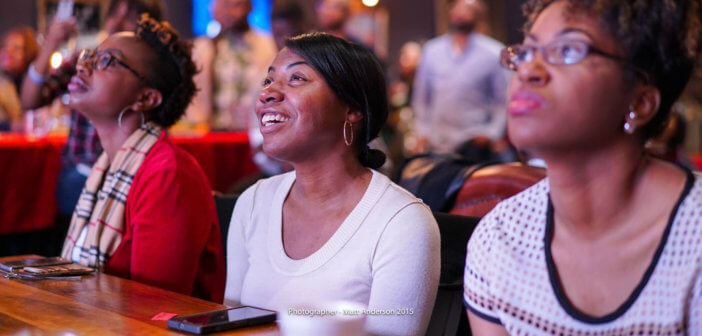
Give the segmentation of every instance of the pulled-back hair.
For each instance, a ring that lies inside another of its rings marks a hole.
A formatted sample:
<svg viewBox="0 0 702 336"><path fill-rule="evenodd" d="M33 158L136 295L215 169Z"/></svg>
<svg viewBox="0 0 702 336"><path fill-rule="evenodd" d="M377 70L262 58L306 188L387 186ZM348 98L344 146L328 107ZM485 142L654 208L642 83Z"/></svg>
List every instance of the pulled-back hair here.
<svg viewBox="0 0 702 336"><path fill-rule="evenodd" d="M639 69L645 69L649 83L655 86L661 93L661 103L656 115L643 129L645 138L655 137L663 130L669 117L671 108L682 92L690 78L701 48L702 28L702 0L633 0L629 1L615 0L565 0L571 14L583 13L599 19L606 31L614 37L627 60ZM524 30L529 30L541 12L547 7L558 0L531 0L523 6L527 20ZM629 71L627 78L632 79L637 78Z"/></svg>
<svg viewBox="0 0 702 336"><path fill-rule="evenodd" d="M362 165L372 168L379 168L385 163L385 154L378 150L369 148L368 143L377 137L388 116L388 107L385 80L382 68L375 55L365 47L325 33L311 33L289 38L284 45L302 58L323 77L325 81L340 100L353 109L360 111L363 116L362 125L357 135L356 145L359 152L359 160Z"/></svg>
<svg viewBox="0 0 702 336"><path fill-rule="evenodd" d="M157 56L150 61L147 79L147 85L160 91L162 95L162 103L151 112L151 120L164 127L168 127L174 124L185 112L194 95L196 88L193 78L197 71L196 67L192 60L191 53L192 47L190 43L179 39L178 33L165 21L160 22L150 18L147 14L143 14L135 32L136 37L149 45L155 52Z"/></svg>

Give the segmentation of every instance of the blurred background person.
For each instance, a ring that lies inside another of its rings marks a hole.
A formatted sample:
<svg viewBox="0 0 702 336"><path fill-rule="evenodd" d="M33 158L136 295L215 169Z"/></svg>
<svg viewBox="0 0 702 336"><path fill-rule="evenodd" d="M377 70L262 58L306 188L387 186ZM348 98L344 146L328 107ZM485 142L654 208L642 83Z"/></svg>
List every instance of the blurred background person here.
<svg viewBox="0 0 702 336"><path fill-rule="evenodd" d="M203 37L196 40L193 55L195 61L201 71L196 77L196 84L199 90L187 113L187 121L194 124L209 123L213 130L247 130L253 111L253 101L261 80L265 77L266 69L276 54L276 48L273 39L251 29L247 17L253 8L250 0L215 0L213 7L213 16L220 26L220 30L214 38Z"/></svg>
<svg viewBox="0 0 702 336"><path fill-rule="evenodd" d="M386 127L383 132L385 138L389 148L390 156L394 162L401 162L406 154L413 153L416 145L416 138L413 133L413 129L414 113L411 106L415 73L421 57L422 47L418 42L412 41L408 41L401 47L398 61L397 72L397 78L390 84L389 91L389 98L391 110Z"/></svg>
<svg viewBox="0 0 702 336"><path fill-rule="evenodd" d="M315 11L317 18L318 30L345 39L350 39L345 30L345 26L351 14L349 0L319 0L315 6Z"/></svg>
<svg viewBox="0 0 702 336"><path fill-rule="evenodd" d="M417 149L422 150L443 153L455 152L461 145L475 138L484 138L478 142L483 143L501 139L505 133L506 117L506 91L509 74L499 66L499 54L503 46L500 42L492 39L476 31L476 27L485 19L485 5L479 0L451 0L449 7L450 32L431 40L425 44L420 63L417 70L412 98L412 104L415 114L415 128L418 138Z"/></svg>
<svg viewBox="0 0 702 336"><path fill-rule="evenodd" d="M306 19L304 9L298 1L294 0L276 0L273 5L271 16L271 28L276 47L279 51L282 49L287 38L299 35L308 31L309 25Z"/></svg>
<svg viewBox="0 0 702 336"><path fill-rule="evenodd" d="M4 35L0 47L0 70L2 74L0 76L0 131L7 131L12 128L16 130L21 127L21 122L22 114L19 91L24 77L30 64L37 56L39 49L34 30L28 27L20 27L11 30Z"/></svg>
<svg viewBox="0 0 702 336"><path fill-rule="evenodd" d="M59 176L57 191L59 210L56 226L56 237L64 237L79 196L91 168L102 151L97 132L90 121L77 111L71 109L68 140L62 154L62 169ZM24 110L34 109L50 104L55 98L64 93L71 75L75 73L75 58L55 71L51 72L50 59L53 53L70 38L76 34L76 23L74 18L63 22L53 22L48 29L38 55L30 66L22 86L21 101ZM105 22L105 33L112 34L121 31L135 31L140 14L147 13L153 18L159 20L165 12L165 4L160 0L112 0L109 5Z"/></svg>

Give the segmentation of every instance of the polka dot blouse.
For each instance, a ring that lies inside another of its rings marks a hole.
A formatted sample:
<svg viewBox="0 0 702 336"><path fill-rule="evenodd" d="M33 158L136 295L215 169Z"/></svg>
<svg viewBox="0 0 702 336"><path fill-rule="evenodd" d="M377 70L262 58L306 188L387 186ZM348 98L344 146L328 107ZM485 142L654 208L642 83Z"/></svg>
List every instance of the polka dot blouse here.
<svg viewBox="0 0 702 336"><path fill-rule="evenodd" d="M553 235L552 207L549 198L549 186L547 178L517 195L502 202L482 220L469 241L464 279L464 300L467 308L480 318L502 325L512 335L702 335L702 176L688 172L685 188L671 213L667 227L651 262L639 283L629 297L616 311L601 317L590 316L577 310L564 295L551 257L550 242Z"/></svg>

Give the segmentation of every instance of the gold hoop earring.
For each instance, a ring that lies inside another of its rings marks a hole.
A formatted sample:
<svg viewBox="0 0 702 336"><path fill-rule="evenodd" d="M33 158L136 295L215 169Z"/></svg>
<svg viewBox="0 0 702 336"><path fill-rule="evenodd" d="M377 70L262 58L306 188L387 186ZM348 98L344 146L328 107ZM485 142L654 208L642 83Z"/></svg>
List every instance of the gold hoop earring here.
<svg viewBox="0 0 702 336"><path fill-rule="evenodd" d="M351 122L347 120L345 120L343 128L343 135L344 141L347 146L351 146L353 143L354 137L353 130L353 126ZM347 130L347 124L350 129L350 140L348 139Z"/></svg>
<svg viewBox="0 0 702 336"><path fill-rule="evenodd" d="M629 108L628 119L630 120L626 120L623 126L624 132L630 135L631 135L635 132L636 128L636 126L632 123L634 119L636 119L637 115L632 104Z"/></svg>

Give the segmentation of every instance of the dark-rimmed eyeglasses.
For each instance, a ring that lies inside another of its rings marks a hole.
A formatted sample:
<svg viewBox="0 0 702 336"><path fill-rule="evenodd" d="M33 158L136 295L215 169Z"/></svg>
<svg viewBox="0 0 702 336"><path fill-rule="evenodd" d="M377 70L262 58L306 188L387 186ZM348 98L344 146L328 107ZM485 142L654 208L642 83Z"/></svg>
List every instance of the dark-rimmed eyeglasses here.
<svg viewBox="0 0 702 336"><path fill-rule="evenodd" d="M574 40L557 40L541 47L518 44L509 46L502 50L500 57L500 65L508 70L516 71L521 64L533 61L537 50L540 52L547 63L554 65L570 65L578 63L585 59L590 53L614 60L631 69L645 81L649 79L647 72L633 65L624 58L608 53L592 46L588 43L584 41Z"/></svg>
<svg viewBox="0 0 702 336"><path fill-rule="evenodd" d="M108 68L116 63L133 73L133 74L142 81L144 81L147 79L137 71L121 60L107 51L98 51L91 49L83 49L80 53L78 59L79 63L89 64L93 69L102 71Z"/></svg>

